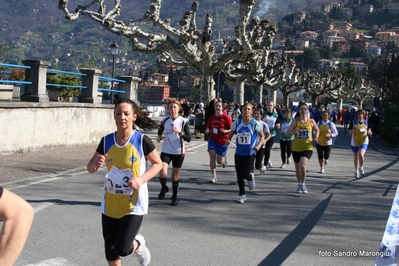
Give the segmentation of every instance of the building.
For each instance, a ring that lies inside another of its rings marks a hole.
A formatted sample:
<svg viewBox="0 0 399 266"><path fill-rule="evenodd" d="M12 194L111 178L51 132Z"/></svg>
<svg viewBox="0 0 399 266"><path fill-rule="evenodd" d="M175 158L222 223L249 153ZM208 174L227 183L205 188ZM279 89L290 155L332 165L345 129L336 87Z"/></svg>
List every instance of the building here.
<svg viewBox="0 0 399 266"><path fill-rule="evenodd" d="M362 62L350 62L350 66L355 69L356 72L360 75L365 75L367 74L368 66L368 65Z"/></svg>
<svg viewBox="0 0 399 266"><path fill-rule="evenodd" d="M318 35L316 32L312 31L305 31L300 33L300 39L303 40L310 40L308 41L316 40Z"/></svg>
<svg viewBox="0 0 399 266"><path fill-rule="evenodd" d="M170 86L162 84L156 84L148 82L143 82L138 85L138 100L141 101L164 101L168 98L170 97Z"/></svg>
<svg viewBox="0 0 399 266"><path fill-rule="evenodd" d="M360 15L369 14L373 12L374 8L374 6L369 4L365 4L365 5L358 6L358 8L357 9Z"/></svg>
<svg viewBox="0 0 399 266"><path fill-rule="evenodd" d="M294 16L293 23L296 24L300 23L306 18L307 12L305 11L301 11L299 12Z"/></svg>

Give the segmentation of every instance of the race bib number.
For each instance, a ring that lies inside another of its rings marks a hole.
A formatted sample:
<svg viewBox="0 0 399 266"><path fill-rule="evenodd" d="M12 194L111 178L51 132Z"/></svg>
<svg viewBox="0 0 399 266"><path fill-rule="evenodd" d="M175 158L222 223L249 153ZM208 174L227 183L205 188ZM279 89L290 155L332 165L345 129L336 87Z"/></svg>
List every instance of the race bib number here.
<svg viewBox="0 0 399 266"><path fill-rule="evenodd" d="M121 194L123 195L130 194L133 192L132 188L128 186L128 183L132 177L132 170L121 170L113 166L105 175L106 181L106 186L109 193L116 194Z"/></svg>
<svg viewBox="0 0 399 266"><path fill-rule="evenodd" d="M310 131L308 130L298 130L298 134L297 134L299 139L308 139L310 135Z"/></svg>
<svg viewBox="0 0 399 266"><path fill-rule="evenodd" d="M237 136L237 143L241 145L250 145L251 141L251 134L250 132L246 132L244 133L239 133Z"/></svg>

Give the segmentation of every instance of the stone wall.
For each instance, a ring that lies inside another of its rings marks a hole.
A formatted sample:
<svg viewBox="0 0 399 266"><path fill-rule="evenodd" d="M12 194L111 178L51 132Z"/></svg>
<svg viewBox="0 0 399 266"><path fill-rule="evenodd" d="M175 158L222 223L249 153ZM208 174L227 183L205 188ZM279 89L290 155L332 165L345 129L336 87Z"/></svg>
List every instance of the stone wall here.
<svg viewBox="0 0 399 266"><path fill-rule="evenodd" d="M98 144L101 138L105 135L116 130L115 123L113 117L113 105L78 103L65 103L59 102L35 103L14 101L0 102L0 154L6 154L18 152L26 152L43 149L67 146Z"/></svg>

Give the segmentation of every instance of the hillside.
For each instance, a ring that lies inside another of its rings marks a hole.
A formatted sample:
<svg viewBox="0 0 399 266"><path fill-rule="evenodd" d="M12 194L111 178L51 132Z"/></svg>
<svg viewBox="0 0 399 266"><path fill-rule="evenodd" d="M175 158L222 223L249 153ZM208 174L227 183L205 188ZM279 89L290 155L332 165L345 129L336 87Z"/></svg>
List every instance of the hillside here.
<svg viewBox="0 0 399 266"><path fill-rule="evenodd" d="M2 33L1 43L9 43L13 47L10 51L2 55L1 61L17 63L24 59L40 59L50 61L54 64L58 60L57 68L68 70L75 70L77 65L84 66L94 66L100 68L109 73L112 66L112 57L109 50L110 45L114 40L119 44L121 53L128 60L149 60L153 56L133 53L127 39L111 34L93 21L83 17L75 21L67 21L64 17L64 13L57 8L58 0L43 0L39 1L31 0L20 1L16 0L0 0L0 29ZM239 6L235 0L199 0L200 4L197 19L198 27L202 28L207 12L214 17L213 38L217 38L219 34L223 36L233 33L233 28L237 23ZM254 16L269 19L272 23L277 25L286 16L302 10L311 12L319 9L320 0L267 0L258 0L253 12ZM170 18L172 24L176 25L182 18L185 12L191 8L192 0L163 0L161 14L162 19ZM122 0L122 11L120 19L126 22L139 20L149 7L151 0L132 1ZM397 23L398 19L384 21L384 18L391 18L383 14L377 17L373 14L366 17L357 19L360 29L371 28L370 21L380 28L382 23ZM88 4L90 0L69 0L69 9L74 10L78 4ZM105 0L108 9L113 6L115 0ZM289 28L292 21L286 21ZM399 2L386 0L386 2Z"/></svg>

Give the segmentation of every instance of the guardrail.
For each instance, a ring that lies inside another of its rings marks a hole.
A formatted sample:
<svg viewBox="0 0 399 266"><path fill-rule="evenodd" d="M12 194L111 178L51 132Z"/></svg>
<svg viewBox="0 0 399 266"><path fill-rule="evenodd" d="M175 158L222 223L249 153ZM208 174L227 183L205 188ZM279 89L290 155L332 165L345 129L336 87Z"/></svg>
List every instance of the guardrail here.
<svg viewBox="0 0 399 266"><path fill-rule="evenodd" d="M0 67L2 66L8 68L25 68L25 81L19 81L7 79L0 80L0 83L9 84L26 85L25 88L24 94L21 95L21 101L44 102L49 102L48 96L47 87L61 87L75 89L79 89L80 93L78 98L78 102L97 103L101 103L101 99L98 99L98 93L103 92L118 93L137 102L137 92L138 82L142 79L130 76L125 76L114 78L100 76L102 70L94 69L80 69L79 72L73 72L54 69L49 69L50 63L45 61L37 60L24 60L21 62L25 65L20 65L0 63ZM47 83L47 77L48 73L54 73L57 75L74 75L79 76L81 85L57 84L51 83ZM103 82L119 83L119 89L104 87Z"/></svg>

